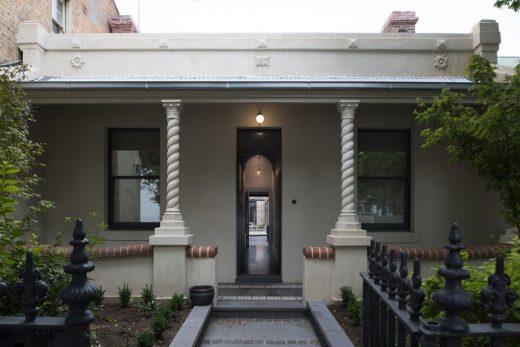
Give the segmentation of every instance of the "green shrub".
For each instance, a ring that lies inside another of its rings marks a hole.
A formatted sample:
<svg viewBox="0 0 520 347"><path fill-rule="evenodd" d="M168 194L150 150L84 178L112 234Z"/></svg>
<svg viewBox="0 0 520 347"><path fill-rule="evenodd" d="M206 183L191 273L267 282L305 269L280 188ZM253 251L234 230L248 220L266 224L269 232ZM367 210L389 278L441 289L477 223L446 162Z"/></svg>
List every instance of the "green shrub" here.
<svg viewBox="0 0 520 347"><path fill-rule="evenodd" d="M170 323L167 318L163 315L157 315L153 321L152 323L152 327L156 339L162 339L162 335L165 330L169 328L170 324Z"/></svg>
<svg viewBox="0 0 520 347"><path fill-rule="evenodd" d="M170 307L173 312L182 310L182 308L185 302L184 296L181 292L181 294L179 294L175 292L170 300Z"/></svg>
<svg viewBox="0 0 520 347"><path fill-rule="evenodd" d="M155 295L153 291L153 287L152 286L148 287L148 283L145 288L141 289L141 298L145 307L153 311L155 307L155 299L156 299Z"/></svg>
<svg viewBox="0 0 520 347"><path fill-rule="evenodd" d="M170 323L174 313L169 305L160 305L157 310L157 316L161 316L165 318L168 323Z"/></svg>
<svg viewBox="0 0 520 347"><path fill-rule="evenodd" d="M350 302L349 306L347 308L347 312L348 316L351 320L353 325L355 326L359 326L362 320L362 302L357 300L355 300Z"/></svg>
<svg viewBox="0 0 520 347"><path fill-rule="evenodd" d="M106 290L103 289L101 285L97 290L96 295L93 302L94 306L98 307L102 307L103 305Z"/></svg>
<svg viewBox="0 0 520 347"><path fill-rule="evenodd" d="M132 291L129 287L128 284L124 283L122 288L118 287L118 294L121 308L125 308L129 306L132 299Z"/></svg>
<svg viewBox="0 0 520 347"><path fill-rule="evenodd" d="M154 335L152 332L148 331L145 331L140 334L139 333L137 344L138 347L153 347L154 345L155 340Z"/></svg>
<svg viewBox="0 0 520 347"><path fill-rule="evenodd" d="M488 276L495 272L495 259L491 259L479 266L464 265L464 268L470 272L470 278L462 281L462 287L474 298L474 304L470 311L464 313L462 316L468 323L489 323L488 316L489 311L484 306L481 300L480 293L483 288L487 286ZM422 287L425 291L426 297L422 311L422 316L427 320L439 319L442 314L441 310L433 301L432 297L435 291L443 287L445 282L443 277L437 273L425 279ZM512 248L508 250L504 253L505 263L505 273L510 276L511 280L510 288L520 293L520 257L520 242L517 236L513 242ZM514 304L513 308L507 308L505 314L507 323L516 323L520 322L520 300L516 300ZM474 338L470 339L464 339L464 346L470 347L477 346L481 346L486 343L480 338ZM518 344L506 339L503 345L505 347L516 347ZM467 257L463 251L463 257Z"/></svg>
<svg viewBox="0 0 520 347"><path fill-rule="evenodd" d="M357 297L349 286L344 286L340 288L340 290L343 306L346 309L350 306L352 302L357 301Z"/></svg>

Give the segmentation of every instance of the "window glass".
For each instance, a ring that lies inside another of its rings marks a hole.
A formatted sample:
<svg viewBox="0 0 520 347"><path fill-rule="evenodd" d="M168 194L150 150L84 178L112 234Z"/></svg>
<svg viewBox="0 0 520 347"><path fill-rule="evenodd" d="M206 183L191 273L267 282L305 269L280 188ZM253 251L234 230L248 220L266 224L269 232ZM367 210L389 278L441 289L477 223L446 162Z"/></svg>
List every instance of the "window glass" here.
<svg viewBox="0 0 520 347"><path fill-rule="evenodd" d="M160 218L159 191L159 179L115 179L114 210L113 222L123 222L142 223L159 222Z"/></svg>
<svg viewBox="0 0 520 347"><path fill-rule="evenodd" d="M410 165L409 160L409 130L371 130L359 129L358 135L357 172L358 176L357 193L357 211L364 229L375 231L380 230L409 230L409 170Z"/></svg>
<svg viewBox="0 0 520 347"><path fill-rule="evenodd" d="M52 0L52 8L53 32L56 33L62 33L63 31L64 26L65 6L64 0Z"/></svg>
<svg viewBox="0 0 520 347"><path fill-rule="evenodd" d="M109 154L110 164L109 170L110 184L109 190L110 194L109 225L112 228L152 228L157 225L160 220L160 135L158 129L110 129L109 135L110 150Z"/></svg>

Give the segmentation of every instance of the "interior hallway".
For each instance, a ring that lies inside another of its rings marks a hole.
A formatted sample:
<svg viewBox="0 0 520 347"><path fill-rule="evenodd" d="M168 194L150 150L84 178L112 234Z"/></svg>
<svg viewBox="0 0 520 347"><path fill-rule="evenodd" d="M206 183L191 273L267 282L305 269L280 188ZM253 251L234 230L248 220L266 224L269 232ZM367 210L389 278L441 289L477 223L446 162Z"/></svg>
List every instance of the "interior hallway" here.
<svg viewBox="0 0 520 347"><path fill-rule="evenodd" d="M267 239L267 236L249 236L249 247L246 249L244 257L244 274L251 275L277 275L278 274L279 265L272 252Z"/></svg>

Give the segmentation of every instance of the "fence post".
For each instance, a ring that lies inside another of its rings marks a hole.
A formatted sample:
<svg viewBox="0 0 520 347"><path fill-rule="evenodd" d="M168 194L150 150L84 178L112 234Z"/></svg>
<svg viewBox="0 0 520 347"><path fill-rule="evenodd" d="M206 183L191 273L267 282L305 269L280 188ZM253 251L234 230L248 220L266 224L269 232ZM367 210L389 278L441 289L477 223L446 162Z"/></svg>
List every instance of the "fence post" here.
<svg viewBox="0 0 520 347"><path fill-rule="evenodd" d="M481 300L485 307L490 311L489 318L493 328L499 329L502 328L502 323L506 320L505 313L506 305L512 308L517 296L515 291L509 288L511 281L510 277L504 273L504 258L500 254L496 259L495 273L490 275L488 278L488 283L490 287L483 288L481 291Z"/></svg>
<svg viewBox="0 0 520 347"><path fill-rule="evenodd" d="M471 295L464 291L461 281L470 277L469 271L462 268L463 262L460 253L465 247L461 243L462 239L458 224L454 223L451 228L449 236L449 243L445 246L449 252L445 261L445 265L439 270L439 274L445 279L445 286L434 293L433 300L445 313L443 317L439 321L443 329L451 332L464 333L468 331L468 325L460 315L465 311L471 308L473 301Z"/></svg>
<svg viewBox="0 0 520 347"><path fill-rule="evenodd" d="M406 253L401 253L400 258L399 277L397 285L398 305L399 310L405 310L410 289L410 281L408 278L408 270L407 266L408 256ZM398 346L405 346L406 334L403 322L400 319L398 322Z"/></svg>
<svg viewBox="0 0 520 347"><path fill-rule="evenodd" d="M483 288L480 293L482 304L491 312L488 316L491 322L492 327L496 329L502 329L502 323L506 320L505 313L506 306L512 308L517 297L516 292L510 288L511 280L509 276L504 273L504 259L502 255L498 255L496 259L495 273L490 275L488 278L488 284L490 287ZM499 337L492 337L491 347L500 346L503 338Z"/></svg>
<svg viewBox="0 0 520 347"><path fill-rule="evenodd" d="M7 291L7 287L6 283L5 283L1 281L0 282L0 303L1 303L3 298Z"/></svg>
<svg viewBox="0 0 520 347"><path fill-rule="evenodd" d="M23 306L22 311L24 314L26 323L34 322L39 311L38 305L44 300L47 294L48 288L47 284L41 280L41 273L38 268L34 268L33 254L29 250L26 254L26 260L24 268L20 272L20 277L22 281L15 284L13 290L15 297Z"/></svg>
<svg viewBox="0 0 520 347"><path fill-rule="evenodd" d="M67 328L64 338L65 342L78 347L90 347L90 323L94 320L94 316L92 312L88 310L88 306L96 296L98 289L87 280L87 273L93 271L95 267L93 263L89 261L85 249L88 242L86 235L83 230L83 222L79 219L77 219L73 233L73 239L70 243L73 247L70 258L71 264L64 266L64 272L72 275L71 282L61 291L60 296L63 302L67 304L70 308L69 313L65 320Z"/></svg>

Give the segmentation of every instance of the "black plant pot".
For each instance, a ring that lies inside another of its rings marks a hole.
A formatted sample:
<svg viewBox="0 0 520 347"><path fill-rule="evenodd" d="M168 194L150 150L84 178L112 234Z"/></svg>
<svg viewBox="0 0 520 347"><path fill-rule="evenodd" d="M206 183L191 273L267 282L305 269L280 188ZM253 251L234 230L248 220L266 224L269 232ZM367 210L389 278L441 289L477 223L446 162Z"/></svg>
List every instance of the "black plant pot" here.
<svg viewBox="0 0 520 347"><path fill-rule="evenodd" d="M203 306L212 304L214 296L214 290L213 286L205 285L201 285L197 286L189 287L189 297L191 302L196 306Z"/></svg>

